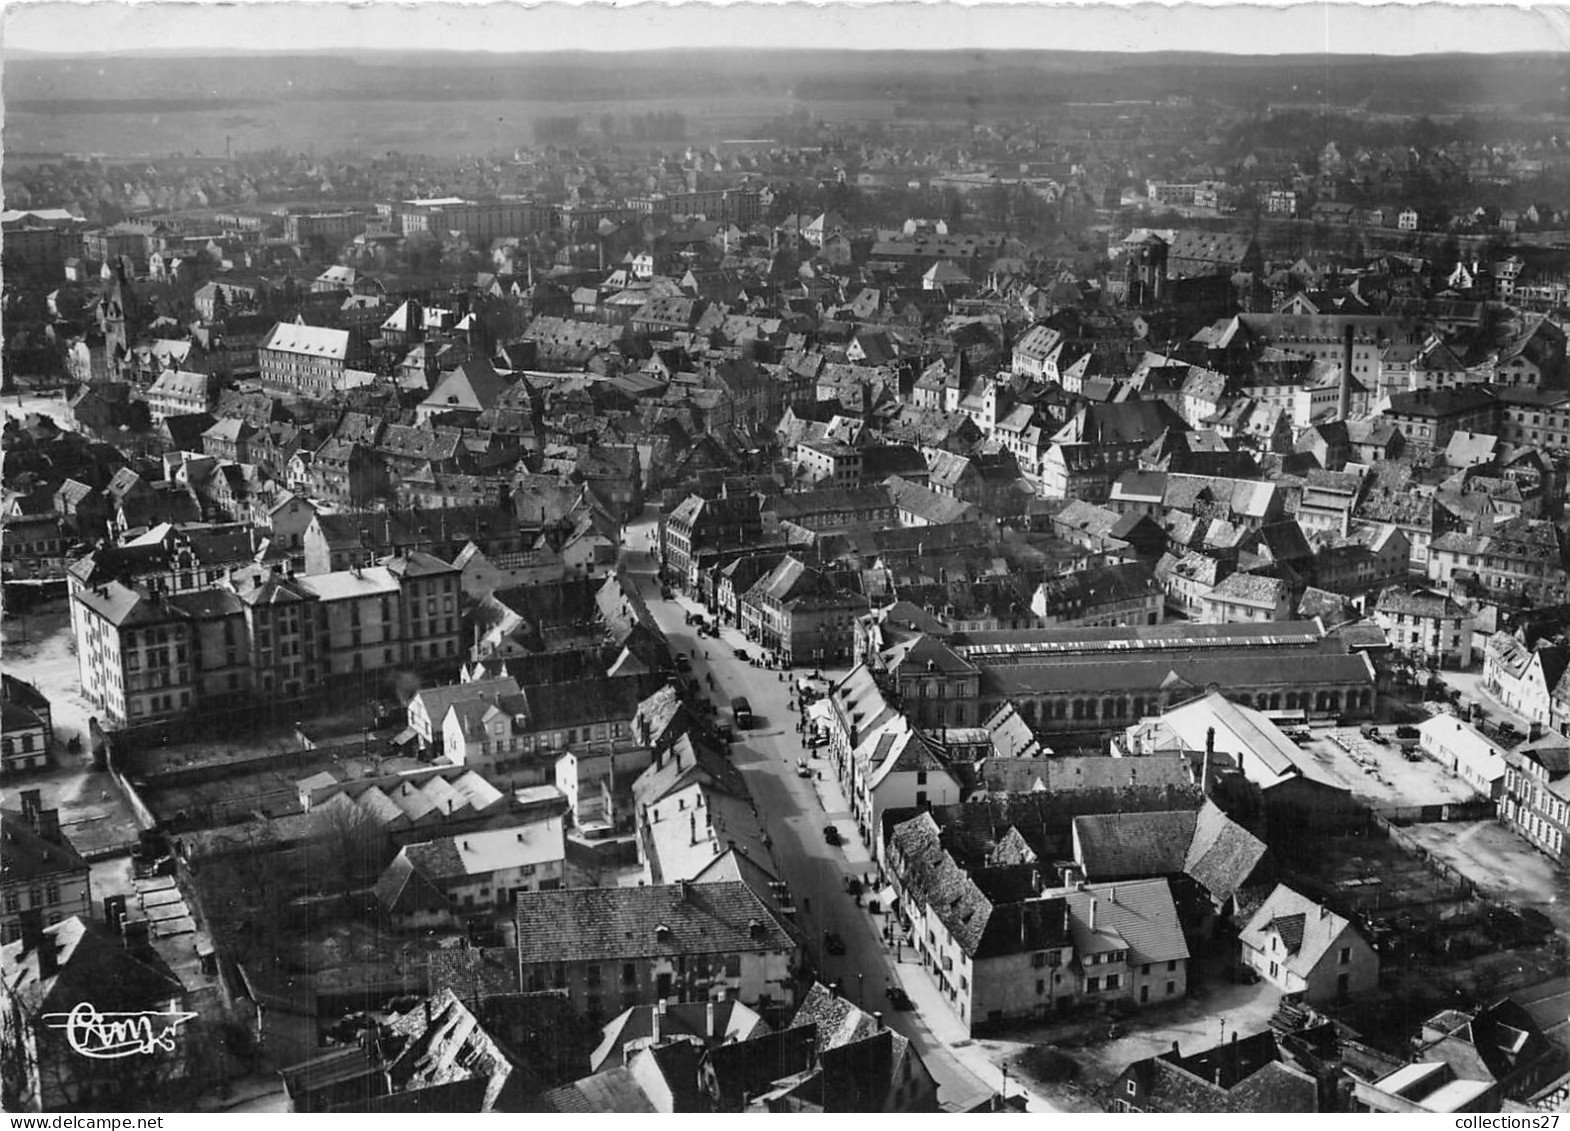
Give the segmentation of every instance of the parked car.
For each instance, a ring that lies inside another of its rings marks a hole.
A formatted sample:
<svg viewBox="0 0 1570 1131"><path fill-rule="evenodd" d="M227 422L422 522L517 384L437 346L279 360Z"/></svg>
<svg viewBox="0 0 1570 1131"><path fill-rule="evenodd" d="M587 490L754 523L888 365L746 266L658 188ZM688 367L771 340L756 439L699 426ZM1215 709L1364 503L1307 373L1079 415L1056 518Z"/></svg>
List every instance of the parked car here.
<svg viewBox="0 0 1570 1131"><path fill-rule="evenodd" d="M908 1011L913 1009L914 1005L908 994L899 986L891 985L887 992L887 998L891 1008L900 1011Z"/></svg>
<svg viewBox="0 0 1570 1131"><path fill-rule="evenodd" d="M824 827L824 838L827 844L834 846L839 846L843 843L843 839L837 827L831 824Z"/></svg>
<svg viewBox="0 0 1570 1131"><path fill-rule="evenodd" d="M744 649L738 648L733 650L733 656L738 660L744 662L751 662L751 655Z"/></svg>
<svg viewBox="0 0 1570 1131"><path fill-rule="evenodd" d="M812 778L813 772L805 759L798 759L796 772L798 777L805 778Z"/></svg>
<svg viewBox="0 0 1570 1131"><path fill-rule="evenodd" d="M1417 727L1409 725L1403 725L1397 727L1395 731L1395 737L1400 741L1419 741L1421 736Z"/></svg>
<svg viewBox="0 0 1570 1131"><path fill-rule="evenodd" d="M824 931L824 949L828 954L837 956L846 954L845 942L838 933L831 931Z"/></svg>
<svg viewBox="0 0 1570 1131"><path fill-rule="evenodd" d="M687 672L691 670L692 664L690 657L685 654L678 654L675 659L675 664L678 670L682 672Z"/></svg>
<svg viewBox="0 0 1570 1131"><path fill-rule="evenodd" d="M722 723L717 726L717 732L720 738L727 742L734 742L735 738L734 730L730 723Z"/></svg>

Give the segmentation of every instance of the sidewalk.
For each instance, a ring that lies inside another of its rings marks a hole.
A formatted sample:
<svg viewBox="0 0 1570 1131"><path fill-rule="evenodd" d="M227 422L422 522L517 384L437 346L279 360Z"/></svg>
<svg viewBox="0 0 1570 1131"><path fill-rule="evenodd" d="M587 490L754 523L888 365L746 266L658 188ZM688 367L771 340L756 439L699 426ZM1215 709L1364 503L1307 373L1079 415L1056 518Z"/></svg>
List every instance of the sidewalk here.
<svg viewBox="0 0 1570 1131"><path fill-rule="evenodd" d="M939 1043L992 1093L1006 1092L1010 1096L1025 1095L1029 1112L1061 1111L1058 1106L1030 1090L1015 1074L1005 1078L999 1063L995 1063L988 1049L973 1040L966 1026L953 1011L934 980L921 964L916 947L901 946L901 959L896 964L892 948L887 953L888 963L919 1013L920 1022L935 1041ZM874 917L881 922L887 917Z"/></svg>

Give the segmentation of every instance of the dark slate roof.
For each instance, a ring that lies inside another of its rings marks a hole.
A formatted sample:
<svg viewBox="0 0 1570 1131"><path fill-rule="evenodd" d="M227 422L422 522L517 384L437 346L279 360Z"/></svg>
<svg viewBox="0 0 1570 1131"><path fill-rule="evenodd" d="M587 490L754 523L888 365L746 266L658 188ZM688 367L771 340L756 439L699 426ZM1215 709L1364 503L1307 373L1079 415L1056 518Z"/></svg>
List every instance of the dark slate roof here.
<svg viewBox="0 0 1570 1131"><path fill-rule="evenodd" d="M434 996L448 989L465 1001L482 1000L501 994L515 994L521 991L517 950L513 948L469 948L443 948L428 952L427 962L429 989Z"/></svg>
<svg viewBox="0 0 1570 1131"><path fill-rule="evenodd" d="M1086 878L1091 881L1143 878L1172 875L1182 872L1197 820L1197 814L1193 810L1080 816L1073 819L1073 828Z"/></svg>
<svg viewBox="0 0 1570 1131"><path fill-rule="evenodd" d="M1244 885L1257 882L1265 865L1268 851L1266 845L1246 829L1232 820L1214 803L1208 800L1197 816L1193 839L1188 848L1183 870L1218 900L1228 899Z"/></svg>
<svg viewBox="0 0 1570 1131"><path fill-rule="evenodd" d="M1280 936L1289 954L1297 952L1300 948L1302 943L1306 918L1304 912L1274 918L1270 925Z"/></svg>
<svg viewBox="0 0 1570 1131"><path fill-rule="evenodd" d="M1130 1065L1119 1082L1132 1078L1136 1088L1129 1101L1142 1110L1169 1113L1281 1113L1318 1111L1318 1087L1313 1078L1284 1064L1273 1033L1268 1031L1245 1038L1238 1038L1186 1058L1174 1050Z"/></svg>
<svg viewBox="0 0 1570 1131"><path fill-rule="evenodd" d="M811 1070L817 1055L817 1027L811 1023L713 1049L706 1054L706 1063L722 1096L735 1099L752 1096L768 1089L774 1082Z"/></svg>
<svg viewBox="0 0 1570 1131"><path fill-rule="evenodd" d="M56 947L57 971L47 978L40 980L36 951L24 951L20 940L0 949L0 974L6 991L14 995L28 1015L68 1011L83 1001L91 1002L101 1011L137 1011L162 1008L169 1000L184 997L184 986L159 955L151 950L135 953L127 949L121 938L102 925L73 916L45 929L46 944Z"/></svg>
<svg viewBox="0 0 1570 1131"><path fill-rule="evenodd" d="M522 965L558 961L568 955L581 961L795 949L795 941L766 905L744 882L724 882L609 889L573 889L519 894L516 905L517 938Z"/></svg>
<svg viewBox="0 0 1570 1131"><path fill-rule="evenodd" d="M88 865L63 835L56 841L46 839L35 832L29 821L15 813L7 811L0 814L0 882L7 886L64 874L87 873Z"/></svg>

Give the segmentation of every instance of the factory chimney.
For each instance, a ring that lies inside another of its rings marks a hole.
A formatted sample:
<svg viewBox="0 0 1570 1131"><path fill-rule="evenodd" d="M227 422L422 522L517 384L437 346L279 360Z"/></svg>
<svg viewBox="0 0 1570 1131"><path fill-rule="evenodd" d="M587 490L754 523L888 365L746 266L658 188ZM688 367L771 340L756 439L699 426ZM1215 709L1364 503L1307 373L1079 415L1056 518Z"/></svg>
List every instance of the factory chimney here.
<svg viewBox="0 0 1570 1131"><path fill-rule="evenodd" d="M1344 422L1348 419L1350 412L1351 389L1354 355L1354 343L1355 331L1353 326L1349 325L1345 328L1343 362L1341 370L1336 420Z"/></svg>

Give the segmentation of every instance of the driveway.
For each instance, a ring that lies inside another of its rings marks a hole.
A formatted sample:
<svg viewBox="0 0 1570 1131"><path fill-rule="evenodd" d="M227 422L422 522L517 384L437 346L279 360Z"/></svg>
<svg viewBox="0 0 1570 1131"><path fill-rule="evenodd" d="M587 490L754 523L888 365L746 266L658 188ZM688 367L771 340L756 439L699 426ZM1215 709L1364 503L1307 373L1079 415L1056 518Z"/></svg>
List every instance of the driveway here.
<svg viewBox="0 0 1570 1131"><path fill-rule="evenodd" d="M739 732L730 756L743 774L765 820L779 877L789 885L798 907L796 919L806 935L809 956L822 982L839 985L842 994L869 1011L883 1012L885 1023L913 1041L939 1085L939 1102L950 1110L965 1110L983 1103L1003 1087L1002 1073L978 1046L952 1048L939 1032L969 1040L966 1033L949 1034L951 1016L939 1002L921 1003L918 1011L898 1012L887 1007L886 991L896 978L917 998L917 988L909 980L909 963L896 968L893 953L881 937L883 918L873 916L844 891L844 880L875 870L868 849L860 841L846 801L826 759L811 757L795 728L798 715L788 707L797 673L768 670L736 659L732 650L742 648L755 655L760 650L734 629L723 628L721 639L699 638L684 616L701 607L681 596L669 602L661 598L649 549L648 521L630 527L622 564L639 578L649 608L675 650L693 655L693 675L725 716L726 707L734 696L747 696L757 721L753 729ZM1010 1095L1026 1091L1029 1110L1059 1110L1009 1079ZM837 933L846 945L843 956L824 953L825 931ZM829 846L822 831L829 822L841 828L843 846ZM810 780L797 776L797 762L805 756L816 775ZM707 691L710 674L716 687Z"/></svg>

